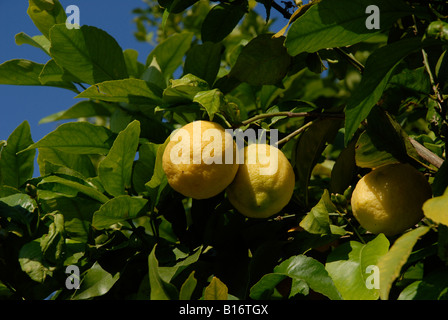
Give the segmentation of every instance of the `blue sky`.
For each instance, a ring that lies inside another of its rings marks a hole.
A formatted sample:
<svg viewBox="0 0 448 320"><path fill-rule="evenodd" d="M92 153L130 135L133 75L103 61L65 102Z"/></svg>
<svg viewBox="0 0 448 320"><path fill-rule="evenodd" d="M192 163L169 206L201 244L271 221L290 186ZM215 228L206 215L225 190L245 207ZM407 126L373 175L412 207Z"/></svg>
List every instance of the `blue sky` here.
<svg viewBox="0 0 448 320"><path fill-rule="evenodd" d="M76 94L68 90L50 87L18 86L0 85L0 140L6 140L12 131L25 120L29 122L33 139L36 142L44 136L55 129L60 123L56 122L44 124L38 122L44 117L59 111L67 109L81 100L74 98ZM139 7L145 8L145 3L141 0L59 0L64 8L70 5L77 5L80 10L80 24L94 26L104 30L114 37L123 49L133 48L139 52L139 60L144 63L147 56L153 48L150 44L137 41L133 34L136 29L133 19L132 9ZM15 44L15 35L23 31L30 36L41 34L27 14L28 0L0 0L0 63L17 58L26 59L45 64L50 58L39 49L26 45L19 46ZM279 30L287 21L280 18L277 25ZM264 8L259 4L259 9L264 17ZM38 176L37 162L34 175ZM273 9L270 16L277 15Z"/></svg>
<svg viewBox="0 0 448 320"><path fill-rule="evenodd" d="M49 87L17 86L10 86L0 85L0 140L6 140L10 133L21 123L26 119L30 123L33 140L37 141L45 135L55 129L58 123L38 124L39 120L46 116L59 111L67 109L79 101L74 99L75 93L62 89ZM136 26L132 21L134 17L131 11L137 7L144 7L144 3L140 0L113 1L109 0L60 0L61 4L65 7L74 4L80 8L80 25L91 25L103 29L114 37L123 49L133 48L140 53L139 59L142 63L153 47L148 44L137 41L133 35ZM40 50L27 45L17 46L14 39L15 35L21 31L31 36L40 34L27 14L28 0L16 0L10 1L0 0L0 63L9 60L19 58L27 59L40 63L46 63L50 58Z"/></svg>

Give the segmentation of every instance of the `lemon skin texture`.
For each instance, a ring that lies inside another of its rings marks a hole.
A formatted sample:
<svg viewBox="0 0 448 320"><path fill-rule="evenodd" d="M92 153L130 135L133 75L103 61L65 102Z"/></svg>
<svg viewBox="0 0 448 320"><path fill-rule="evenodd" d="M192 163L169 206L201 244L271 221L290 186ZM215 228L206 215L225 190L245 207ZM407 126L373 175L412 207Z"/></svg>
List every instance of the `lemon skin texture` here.
<svg viewBox="0 0 448 320"><path fill-rule="evenodd" d="M239 213L251 218L267 218L279 212L290 200L293 193L295 182L295 178L293 168L284 154L278 148L265 144L251 144L244 148L244 163L241 163L235 178L226 191L230 202Z"/></svg>
<svg viewBox="0 0 448 320"><path fill-rule="evenodd" d="M222 126L216 123L208 121L194 121L184 126L179 130L175 131L167 144L162 157L162 166L167 178L169 185L175 190L185 196L197 199L204 199L213 197L223 191L231 183L235 176L239 166L236 160L236 147L231 134L226 132ZM226 154L230 155L231 158L226 160Z"/></svg>
<svg viewBox="0 0 448 320"><path fill-rule="evenodd" d="M375 169L360 179L355 188L352 195L351 202L353 214L363 228L375 234L383 233L387 236L393 236L402 233L416 224L423 218L423 212L422 207L424 202L432 196L431 186L427 181L423 174L409 164L388 164Z"/></svg>

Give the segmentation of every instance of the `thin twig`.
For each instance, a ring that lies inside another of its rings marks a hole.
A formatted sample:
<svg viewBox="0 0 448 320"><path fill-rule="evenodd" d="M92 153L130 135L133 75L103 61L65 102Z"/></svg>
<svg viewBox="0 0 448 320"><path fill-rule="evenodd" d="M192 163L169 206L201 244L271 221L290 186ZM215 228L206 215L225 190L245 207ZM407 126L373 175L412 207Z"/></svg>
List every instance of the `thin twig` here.
<svg viewBox="0 0 448 320"><path fill-rule="evenodd" d="M280 140L275 143L277 146L287 142L289 141L296 136L307 129L307 128L313 124L313 121L310 121L301 127L284 138Z"/></svg>
<svg viewBox="0 0 448 320"><path fill-rule="evenodd" d="M243 121L242 121L241 125L247 125L262 119L275 117L279 116L282 117L282 116L290 118L299 117L309 117L332 118L344 118L344 114L342 113L327 113L305 112L301 112L297 113L291 112L274 112L276 113L272 113L260 114L258 115Z"/></svg>
<svg viewBox="0 0 448 320"><path fill-rule="evenodd" d="M426 52L423 48L422 50L423 60L425 68L429 76L431 85L433 90L436 97L436 101L439 109L438 111L444 120L446 115L446 110L443 109L444 100L438 89L439 85L436 83L435 78L432 72L429 64L428 57Z"/></svg>
<svg viewBox="0 0 448 320"><path fill-rule="evenodd" d="M353 66L362 74L364 72L365 68L365 66L360 62L351 54L344 51L343 49L337 47L333 49L338 53Z"/></svg>

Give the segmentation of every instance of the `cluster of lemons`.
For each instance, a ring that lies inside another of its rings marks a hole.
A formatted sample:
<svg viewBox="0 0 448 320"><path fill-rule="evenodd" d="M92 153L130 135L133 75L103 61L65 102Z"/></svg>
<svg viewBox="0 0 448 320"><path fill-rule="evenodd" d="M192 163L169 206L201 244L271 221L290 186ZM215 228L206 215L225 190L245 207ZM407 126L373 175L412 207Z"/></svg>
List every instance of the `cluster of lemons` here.
<svg viewBox="0 0 448 320"><path fill-rule="evenodd" d="M281 211L289 202L293 194L295 179L293 168L284 154L277 148L267 144L253 143L244 148L244 163L236 162L237 148L232 136L217 123L206 121L195 121L182 127L191 139L186 139L177 134L173 134L163 154L163 169L172 188L185 196L197 199L211 198L225 190L230 202L239 213L252 218L267 218ZM396 163L382 166L374 169L358 181L351 198L351 203L353 214L363 228L375 234L383 233L389 237L403 232L417 223L423 218L422 206L432 195L431 187L424 175L409 164ZM200 124L200 136L209 129L219 130L221 141L217 145L221 148L212 148L212 153L204 152L214 139L201 139L199 143L193 141L194 126ZM187 150L187 161L180 163L173 162L172 155ZM201 156L200 163L193 161L194 148L198 149ZM230 152L233 156L232 161L225 161L225 155ZM209 163L207 157L223 160ZM273 167L271 161L277 161Z"/></svg>
<svg viewBox="0 0 448 320"><path fill-rule="evenodd" d="M237 161L238 153L237 147L231 134L225 131L223 127L215 122L205 121L194 121L182 127L184 135L179 131L174 133L166 146L163 156L163 167L170 185L175 190L185 196L197 199L204 199L212 197L226 190L229 201L241 214L253 218L267 218L279 212L291 199L295 183L294 171L286 156L277 148L267 144L253 143L244 148L244 162ZM221 142L203 138L210 128L220 133ZM181 157L177 152L188 152L186 160L179 163L173 160L173 155ZM200 155L200 161L194 161L194 150ZM194 141L195 135L201 139L198 143ZM225 159L228 154L233 155L233 159ZM221 160L211 162L208 158ZM194 132L195 128L200 128L200 132Z"/></svg>

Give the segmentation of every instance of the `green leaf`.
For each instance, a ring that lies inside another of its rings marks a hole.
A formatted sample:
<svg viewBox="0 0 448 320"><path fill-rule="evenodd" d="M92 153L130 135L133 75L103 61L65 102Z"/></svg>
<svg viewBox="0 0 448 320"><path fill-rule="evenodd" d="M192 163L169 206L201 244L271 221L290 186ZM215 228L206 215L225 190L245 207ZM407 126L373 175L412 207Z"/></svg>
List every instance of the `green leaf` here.
<svg viewBox="0 0 448 320"><path fill-rule="evenodd" d="M187 103L193 101L196 94L202 91L209 90L209 86L205 81L191 74L186 74L180 79L170 80L170 84L163 92L163 101L168 104Z"/></svg>
<svg viewBox="0 0 448 320"><path fill-rule="evenodd" d="M132 169L134 160L138 145L140 133L140 123L136 120L128 125L126 129L119 133L106 157L99 163L98 172L99 178L107 192L112 195L116 196L125 194L127 189L131 188L131 181Z"/></svg>
<svg viewBox="0 0 448 320"><path fill-rule="evenodd" d="M129 219L134 219L141 215L141 214L145 212L142 211L147 204L148 200L142 198L132 197L126 195L122 196L119 196L110 200L101 206L99 210L94 213L92 222L92 226L97 229L103 229L108 227L114 224L119 223L125 221Z"/></svg>
<svg viewBox="0 0 448 320"><path fill-rule="evenodd" d="M129 76L135 78L139 79L141 75L145 69L145 65L138 61L138 55L139 55L138 51L137 51L133 49L127 49L123 51L123 52L126 65Z"/></svg>
<svg viewBox="0 0 448 320"><path fill-rule="evenodd" d="M145 104L156 105L161 103L162 90L161 90L156 86L143 80L137 79L126 79L120 80L106 81L95 85L88 88L77 96L75 98L82 98L95 99L110 102L122 102L134 104Z"/></svg>
<svg viewBox="0 0 448 320"><path fill-rule="evenodd" d="M45 192L42 190L46 190L66 196L71 197L76 197L78 193L82 193L102 203L106 203L110 199L94 187L86 182L83 184L79 182L67 179L57 176L50 176L42 179L38 186L41 190L41 197L44 197Z"/></svg>
<svg viewBox="0 0 448 320"><path fill-rule="evenodd" d="M40 86L39 76L43 69L44 65L33 62L28 60L22 59L16 59L7 61L0 65L0 84L7 85L19 85L36 86Z"/></svg>
<svg viewBox="0 0 448 320"><path fill-rule="evenodd" d="M41 197L39 198L42 208L45 212L50 212L57 211L64 215L64 228L67 238L85 243L90 239L92 230L91 227L90 228L93 215L101 206L101 202L87 197L77 197L73 198L65 197L55 197L54 195L46 199Z"/></svg>
<svg viewBox="0 0 448 320"><path fill-rule="evenodd" d="M113 141L113 135L110 130L102 126L98 126L85 122L70 122L72 123L61 124L57 129L43 137L42 139L28 147L24 151L35 148L53 148L67 153L84 154L100 154L104 155L108 153Z"/></svg>
<svg viewBox="0 0 448 320"><path fill-rule="evenodd" d="M21 32L15 35L15 42L17 45L21 45L26 44L33 46L40 49L44 52L49 55L49 51L51 44L49 40L44 36L43 35L39 35L31 37L23 32Z"/></svg>
<svg viewBox="0 0 448 320"><path fill-rule="evenodd" d="M56 214L52 214L53 220L49 227L48 233L41 237L40 244L43 256L45 259L54 264L55 264L60 260L65 249L64 224L64 220L63 215L59 213L54 213Z"/></svg>
<svg viewBox="0 0 448 320"><path fill-rule="evenodd" d="M43 35L47 38L49 38L50 30L55 24L59 24L64 23L64 27L67 17L64 9L58 0L29 0L29 6L27 12L30 17L33 21L35 25Z"/></svg>
<svg viewBox="0 0 448 320"><path fill-rule="evenodd" d="M157 150L159 146L158 144L150 143L144 143L139 147L138 154L139 152L139 157L135 164L132 177L133 185L134 189L139 193L146 191L145 184L152 178L154 171L156 160Z"/></svg>
<svg viewBox="0 0 448 320"><path fill-rule="evenodd" d="M167 8L170 13L180 13L195 3L199 1L200 0L172 0L170 5Z"/></svg>
<svg viewBox="0 0 448 320"><path fill-rule="evenodd" d="M311 210L303 219L300 223L300 226L310 233L317 234L331 234L330 221L329 213L337 213L337 208L332 202L328 190L325 190L323 195L321 199L316 206L314 206Z"/></svg>
<svg viewBox="0 0 448 320"><path fill-rule="evenodd" d="M349 142L363 120L367 117L371 110L381 97L395 68L403 58L414 51L435 43L430 41L421 41L420 39L412 38L398 41L378 49L371 54L367 60L365 68L361 82L354 93L348 100L346 109L345 126L345 145Z"/></svg>
<svg viewBox="0 0 448 320"><path fill-rule="evenodd" d="M295 151L295 165L297 174L296 179L301 193L303 194L304 202L308 204L308 186L312 171L326 146L326 142L331 143L340 127L342 123L340 120L327 118L315 121L314 121L312 125L303 133L298 138Z"/></svg>
<svg viewBox="0 0 448 320"><path fill-rule="evenodd" d="M49 175L55 172L59 172L59 169L63 168L67 168L76 172L77 172L85 177L91 177L96 176L96 170L89 155L81 154L75 154L71 153L63 152L59 150L50 148L39 148L37 160L38 165L41 176Z"/></svg>
<svg viewBox="0 0 448 320"><path fill-rule="evenodd" d="M274 273L264 275L260 281L251 288L250 293L250 298L257 299L263 298L266 291L272 291L275 286L288 276L292 279L292 285L290 295L291 297L299 293L304 295L308 295L310 289L322 294L333 300L340 300L341 296L324 266L318 261L310 257L303 255L296 255L284 261L274 268Z"/></svg>
<svg viewBox="0 0 448 320"><path fill-rule="evenodd" d="M71 299L76 300L83 300L90 299L96 297L102 296L108 292L118 280L120 277L120 273L118 272L113 275L102 268L100 264L96 261L91 268L87 271L80 284L80 289L76 291L76 295Z"/></svg>
<svg viewBox="0 0 448 320"><path fill-rule="evenodd" d="M163 154L166 147L170 140L168 137L165 142L158 147L157 151L156 160L154 168L154 172L151 178L151 180L146 183L145 186L149 194L151 201L151 212L153 211L158 202L163 191L168 185L167 178L165 173L163 169L162 162Z"/></svg>
<svg viewBox="0 0 448 320"><path fill-rule="evenodd" d="M25 182L33 176L34 168L34 160L36 152L33 150L18 154L16 154L33 144L30 127L28 122L24 121L15 129L8 139L5 147L1 150L0 157L0 185L7 185L16 188L22 187Z"/></svg>
<svg viewBox="0 0 448 320"><path fill-rule="evenodd" d="M193 36L193 33L189 32L183 32L181 33L177 33L171 36L159 44L148 56L146 61L146 65L149 66L155 57L162 73L166 79L170 78L176 69L182 64L184 56L190 47Z"/></svg>
<svg viewBox="0 0 448 320"><path fill-rule="evenodd" d="M117 80L127 78L128 75L122 49L113 37L101 29L89 26L83 26L79 29L68 29L65 24L58 24L51 28L50 33L51 46L50 51L51 55L58 65L72 74L83 82L93 85L99 83L110 80Z"/></svg>
<svg viewBox="0 0 448 320"><path fill-rule="evenodd" d="M221 41L229 35L246 13L247 9L247 1L240 1L238 4L237 2L231 3L221 3L213 7L209 12L202 23L201 34L201 38L203 42L214 42L216 43Z"/></svg>
<svg viewBox="0 0 448 320"><path fill-rule="evenodd" d="M159 263L156 257L155 252L157 246L154 246L148 258L149 275L150 289L151 287L150 298L152 300L171 300L177 298L178 294L175 286L163 280L159 272Z"/></svg>
<svg viewBox="0 0 448 320"><path fill-rule="evenodd" d="M204 300L227 300L228 298L228 289L226 285L220 280L216 277L213 277L209 285L205 288L204 295Z"/></svg>
<svg viewBox="0 0 448 320"><path fill-rule="evenodd" d="M366 282L370 282L370 272L367 268L370 266L376 266L380 258L388 252L389 246L389 241L382 233L374 239L365 244L354 241L347 242L337 247L328 257L325 267L334 282L336 287L344 300L375 300L379 298L379 290L374 287L369 289ZM381 278L378 274L377 281Z"/></svg>
<svg viewBox="0 0 448 320"><path fill-rule="evenodd" d="M352 45L365 40L373 36L377 33L386 30L398 19L404 16L412 14L412 9L401 1L375 0L364 0L354 1L348 0L332 1L324 0L312 6L303 15L293 22L288 32L285 44L289 53L293 56L297 55L303 52L308 52L312 53L326 48L341 47ZM366 21L369 16L366 12L366 8L370 5L376 5L379 9L380 24L381 30L369 30L366 26Z"/></svg>
<svg viewBox="0 0 448 320"><path fill-rule="evenodd" d="M206 43L194 45L187 53L185 61L184 70L184 74L190 73L204 80L212 87L218 73L221 63L221 54L223 50L223 45L220 43L204 42Z"/></svg>
<svg viewBox="0 0 448 320"><path fill-rule="evenodd" d="M352 142L348 144L348 146L343 149L337 159L333 167L331 172L330 187L330 192L342 194L350 185L352 183L356 173L356 163L355 159L356 145L356 140L352 140Z"/></svg>
<svg viewBox="0 0 448 320"><path fill-rule="evenodd" d="M206 110L209 117L210 121L212 121L215 114L221 110L225 103L223 93L218 89L211 90L199 92L194 96L193 101L194 102L198 103Z"/></svg>
<svg viewBox="0 0 448 320"><path fill-rule="evenodd" d="M389 114L377 107L374 107L367 118L368 122L367 130L361 134L356 144L356 151L355 158L357 166L367 168L375 168L386 164L400 162L408 162L411 155L414 159L418 159L418 155L413 147L411 146L406 133L401 127Z"/></svg>
<svg viewBox="0 0 448 320"><path fill-rule="evenodd" d="M79 92L72 82L79 82L79 80L57 65L55 61L52 59L46 63L41 72L39 76L39 80L42 85L51 85L69 89L78 93Z"/></svg>
<svg viewBox="0 0 448 320"><path fill-rule="evenodd" d="M182 285L180 291L179 296L179 300L191 300L192 295L196 287L198 281L194 278L195 271L192 271L189 276Z"/></svg>
<svg viewBox="0 0 448 320"><path fill-rule="evenodd" d="M430 219L436 223L441 224L448 226L448 187L443 195L429 199L423 205L423 211L425 216Z"/></svg>
<svg viewBox="0 0 448 320"><path fill-rule="evenodd" d="M412 249L420 237L421 237L429 231L429 227L421 226L400 236L394 243L388 253L380 258L377 265L380 271L380 298L384 300L388 299L390 290L395 279L399 276L401 268L407 261Z"/></svg>
<svg viewBox="0 0 448 320"><path fill-rule="evenodd" d="M23 245L19 252L18 258L22 271L24 272L33 280L40 283L43 283L47 277L53 275L54 267L51 267L48 263L44 258L41 249L40 243L40 239L36 239Z"/></svg>
<svg viewBox="0 0 448 320"><path fill-rule="evenodd" d="M283 45L284 37L277 38L273 38L271 34L262 34L250 41L242 50L235 64L229 73L229 77L233 77L242 82L246 82L252 85L273 85L279 83L286 75L290 68L292 59Z"/></svg>
<svg viewBox="0 0 448 320"><path fill-rule="evenodd" d="M95 117L110 117L112 108L109 107L102 103L90 100L82 101L76 104L70 108L66 110L52 114L40 120L39 123L40 124L63 120L84 118Z"/></svg>

